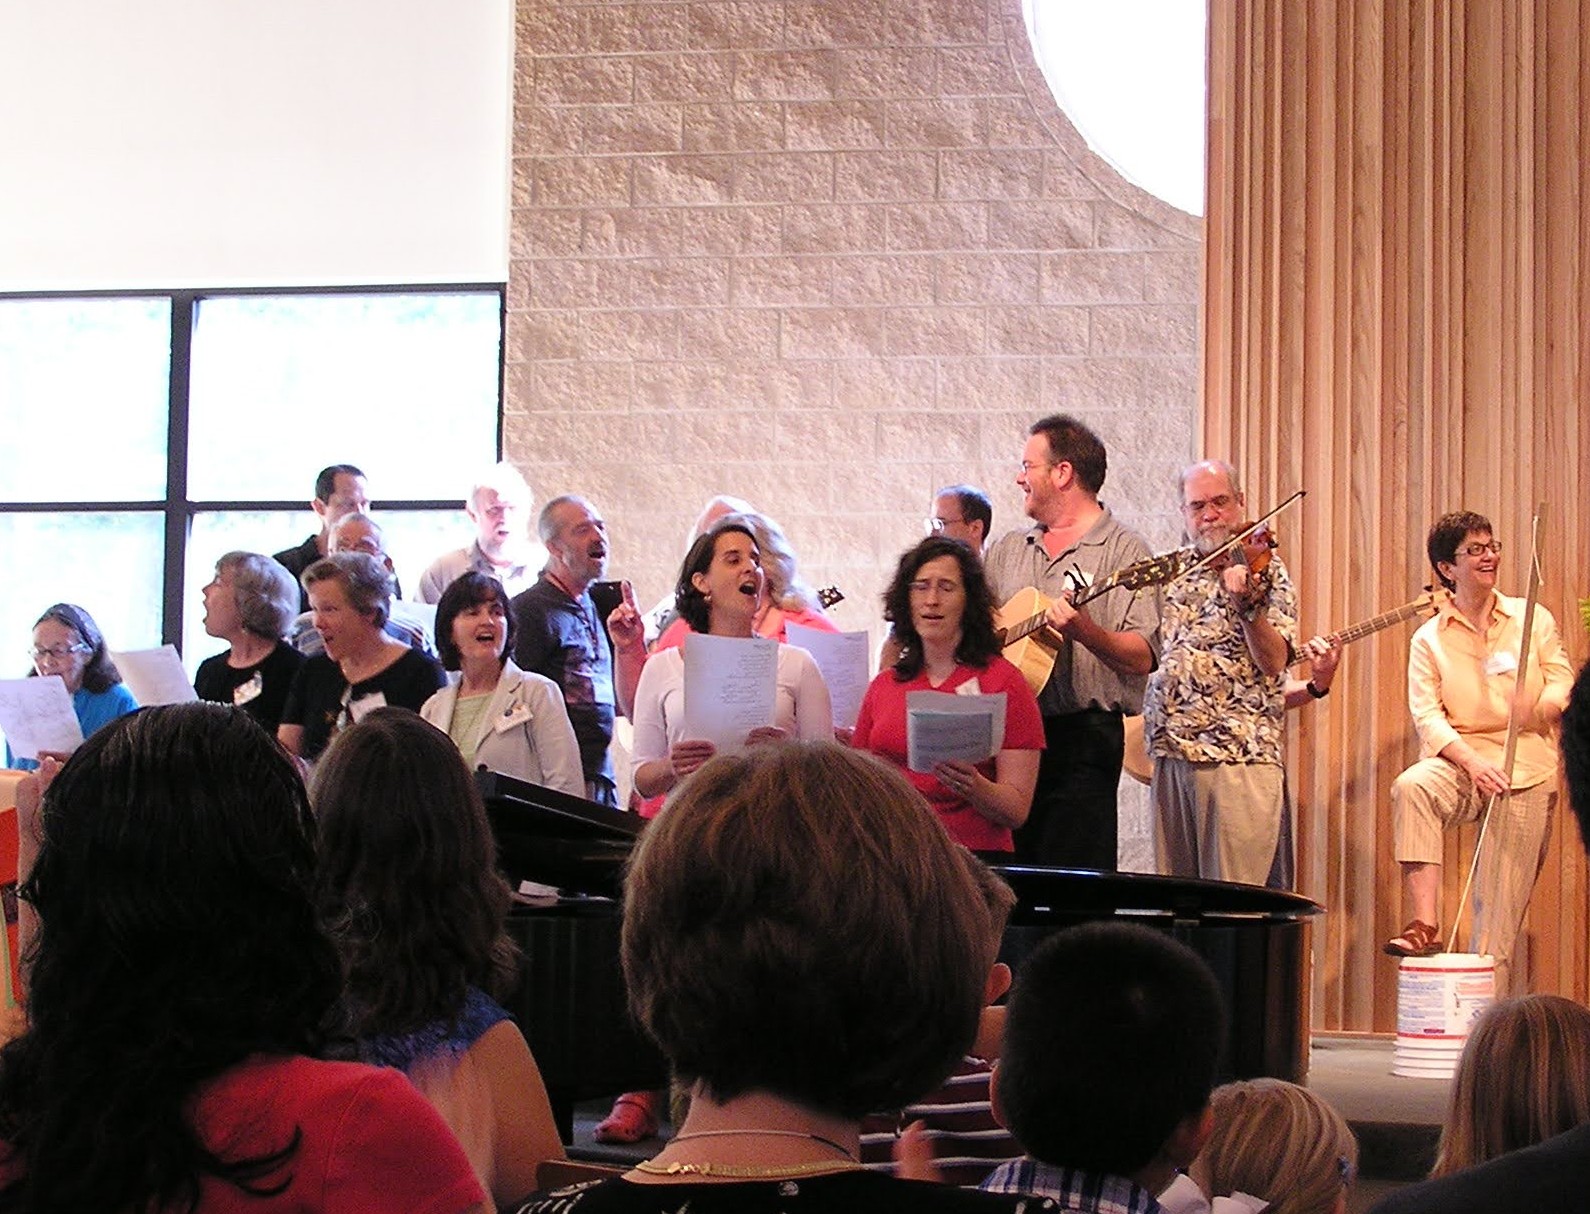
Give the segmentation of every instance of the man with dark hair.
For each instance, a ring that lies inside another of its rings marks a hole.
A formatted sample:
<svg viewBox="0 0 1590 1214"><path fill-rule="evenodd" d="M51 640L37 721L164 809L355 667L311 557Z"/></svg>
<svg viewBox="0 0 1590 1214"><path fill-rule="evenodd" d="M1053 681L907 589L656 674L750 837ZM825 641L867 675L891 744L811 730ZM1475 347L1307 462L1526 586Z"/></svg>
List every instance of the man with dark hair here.
<svg viewBox="0 0 1590 1214"><path fill-rule="evenodd" d="M1121 568L1151 556L1145 540L1122 525L1098 498L1108 468L1105 447L1095 434L1072 416L1052 415L1032 425L1017 478L1031 527L1007 533L990 548L984 561L996 602L1005 603L1029 586L1053 601L1046 610L1048 631L1059 640L1053 670L1038 693L1047 737L1028 823L1015 832L1015 855L1020 862L1113 871L1117 861L1117 794L1123 751L1123 715L1140 711L1145 679L1158 659L1158 606L1153 593L1114 589L1078 610L1066 592L1104 579Z"/></svg>
<svg viewBox="0 0 1590 1214"><path fill-rule="evenodd" d="M1198 1154L1212 1127L1209 1100L1225 1030L1225 1014L1218 986L1207 965L1192 951L1166 935L1131 923L1090 923L1055 934L1021 964L1008 1006L1003 1052L993 1078L995 1112L1025 1150L1026 1156L1000 1167L981 1187L998 1192L1025 1192L1056 1199L1064 1211L1158 1213L1155 1197Z"/></svg>
<svg viewBox="0 0 1590 1214"><path fill-rule="evenodd" d="M365 477L361 470L350 464L337 464L322 469L316 479L314 497L309 504L321 521L320 531L307 537L301 545L273 554L275 560L282 564L300 585L300 612L308 610L307 593L302 589L301 578L306 568L329 554L328 540L330 530L345 514L367 511L370 503Z"/></svg>
<svg viewBox="0 0 1590 1214"><path fill-rule="evenodd" d="M1284 564L1265 549L1248 566L1241 557L1212 563L1169 584L1163 597L1161 665L1149 681L1144 708L1144 730L1154 767L1151 783L1157 858L1161 873L1262 885L1272 873L1281 843L1285 796L1283 756L1286 671L1298 639L1296 596ZM1231 464L1207 459L1183 469L1178 484L1186 530L1199 557L1214 553L1242 530L1246 502Z"/></svg>
<svg viewBox="0 0 1590 1214"><path fill-rule="evenodd" d="M986 493L970 484L956 484L940 489L935 496L932 515L927 522L931 534L940 534L963 541L980 555L991 533L992 521L992 504Z"/></svg>
<svg viewBox="0 0 1590 1214"><path fill-rule="evenodd" d="M551 679L562 688L569 718L579 742L588 799L612 806L618 804L613 767L608 754L617 713L630 709L615 689L615 657L619 666L617 687L634 687L645 659L643 624L631 601L623 602L606 621L613 638L612 652L603 638L603 624L588 592L591 585L605 576L609 552L605 522L590 503L577 495L563 495L548 502L539 516L538 531L549 557L538 583L511 600L519 626L513 661L522 669Z"/></svg>
<svg viewBox="0 0 1590 1214"><path fill-rule="evenodd" d="M1567 1132L1538 1145L1514 1151L1478 1166L1394 1192L1374 1207L1370 1214L1522 1214L1583 1208L1590 1185L1590 1128L1589 1124ZM1579 822L1582 839L1590 846L1590 665L1579 672L1561 720L1563 766L1570 805Z"/></svg>
<svg viewBox="0 0 1590 1214"><path fill-rule="evenodd" d="M1492 805L1476 879L1474 940L1479 951L1495 955L1498 991L1506 991L1513 947L1546 849L1556 793L1557 747L1553 735L1566 703L1573 675L1551 612L1537 603L1532 621L1526 678L1517 677L1526 602L1497 592L1500 546L1486 517L1468 511L1443 515L1431 529L1426 547L1436 576L1452 594L1410 640L1407 696L1423 757L1396 779L1391 789L1395 857L1401 868L1407 926L1385 946L1395 956L1422 956L1442 952L1439 906L1444 828L1476 819ZM1503 770L1510 721L1518 728L1512 769Z"/></svg>

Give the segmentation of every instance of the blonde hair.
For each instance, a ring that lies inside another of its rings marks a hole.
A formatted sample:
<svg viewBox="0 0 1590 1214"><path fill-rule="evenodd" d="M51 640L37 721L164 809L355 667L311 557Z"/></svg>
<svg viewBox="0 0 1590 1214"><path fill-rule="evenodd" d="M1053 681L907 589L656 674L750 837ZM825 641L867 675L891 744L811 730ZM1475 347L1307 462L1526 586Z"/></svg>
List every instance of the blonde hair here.
<svg viewBox="0 0 1590 1214"><path fill-rule="evenodd" d="M1460 1059L1432 1176L1443 1176L1549 1138L1590 1121L1590 1009L1556 995L1532 995L1496 1003L1475 1022Z"/></svg>
<svg viewBox="0 0 1590 1214"><path fill-rule="evenodd" d="M789 611L818 608L817 594L799 576L796 554L786 535L775 521L766 515L755 511L743 511L723 516L711 529L714 534L728 526L738 524L748 529L757 545L766 579L769 598L779 608Z"/></svg>
<svg viewBox="0 0 1590 1214"><path fill-rule="evenodd" d="M1357 1165L1357 1143L1343 1116L1312 1091L1284 1081L1264 1078L1225 1084L1211 1095L1214 1125L1211 1137L1188 1171L1210 1198L1243 1192L1269 1202L1265 1214L1327 1214L1335 1209Z"/></svg>

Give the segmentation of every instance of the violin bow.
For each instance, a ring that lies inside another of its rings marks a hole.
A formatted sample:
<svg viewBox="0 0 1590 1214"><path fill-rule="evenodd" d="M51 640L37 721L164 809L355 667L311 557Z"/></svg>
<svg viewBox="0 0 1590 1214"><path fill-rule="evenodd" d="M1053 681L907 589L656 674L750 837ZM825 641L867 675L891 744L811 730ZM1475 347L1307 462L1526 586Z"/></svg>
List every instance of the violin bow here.
<svg viewBox="0 0 1590 1214"><path fill-rule="evenodd" d="M1509 782L1509 789L1501 794L1492 794L1486 803L1470 867L1453 925L1460 923L1471 892L1484 842L1491 823L1492 811L1499 797L1505 806L1511 795L1511 780L1516 755L1519 727L1515 712L1510 711L1502 768ZM1515 681L1515 696L1518 689L1527 686L1527 665L1531 648L1533 620L1540 591L1539 533L1546 503L1537 504L1532 524L1530 572ZM1475 937L1472 948L1483 954L1486 937ZM1488 921L1485 925L1487 935L1490 926Z"/></svg>
<svg viewBox="0 0 1590 1214"><path fill-rule="evenodd" d="M1172 581L1180 580L1204 568L1262 528L1266 523L1292 504L1306 495L1306 490L1300 489L1295 491L1277 506L1259 518L1248 527L1235 535L1172 578Z"/></svg>

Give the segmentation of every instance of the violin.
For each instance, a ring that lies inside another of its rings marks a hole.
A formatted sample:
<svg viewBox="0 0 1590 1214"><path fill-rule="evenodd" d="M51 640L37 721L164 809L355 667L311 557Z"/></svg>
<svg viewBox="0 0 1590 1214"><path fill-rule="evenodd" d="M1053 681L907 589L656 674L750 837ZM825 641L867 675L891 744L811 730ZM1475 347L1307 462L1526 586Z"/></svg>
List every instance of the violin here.
<svg viewBox="0 0 1590 1214"><path fill-rule="evenodd" d="M1266 522L1256 527L1252 521L1244 521L1233 528L1233 534L1249 533L1238 543L1228 549L1215 561L1210 564L1212 568L1223 570L1239 562L1246 566L1251 576L1256 577L1267 571L1279 543L1270 524Z"/></svg>

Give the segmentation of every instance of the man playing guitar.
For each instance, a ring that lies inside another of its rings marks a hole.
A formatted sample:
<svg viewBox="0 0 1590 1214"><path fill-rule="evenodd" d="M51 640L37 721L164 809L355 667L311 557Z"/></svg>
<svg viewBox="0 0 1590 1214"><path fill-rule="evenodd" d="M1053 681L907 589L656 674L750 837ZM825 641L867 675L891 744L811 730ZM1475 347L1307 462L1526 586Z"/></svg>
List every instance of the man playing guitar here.
<svg viewBox="0 0 1590 1214"><path fill-rule="evenodd" d="M1059 642L1053 669L1038 695L1047 737L1030 818L1014 836L1017 862L1106 870L1117 867L1117 794L1123 746L1122 714L1139 712L1145 679L1158 660L1158 604L1153 590L1111 589L1078 610L1065 598L1068 590L1102 581L1121 568L1151 558L1144 538L1122 526L1097 498L1108 467L1105 447L1095 434L1071 416L1053 414L1032 425L1016 480L1033 527L1004 535L987 553L985 564L996 601L1005 602L1025 588L1035 588L1053 601L1045 608L1050 639Z"/></svg>

